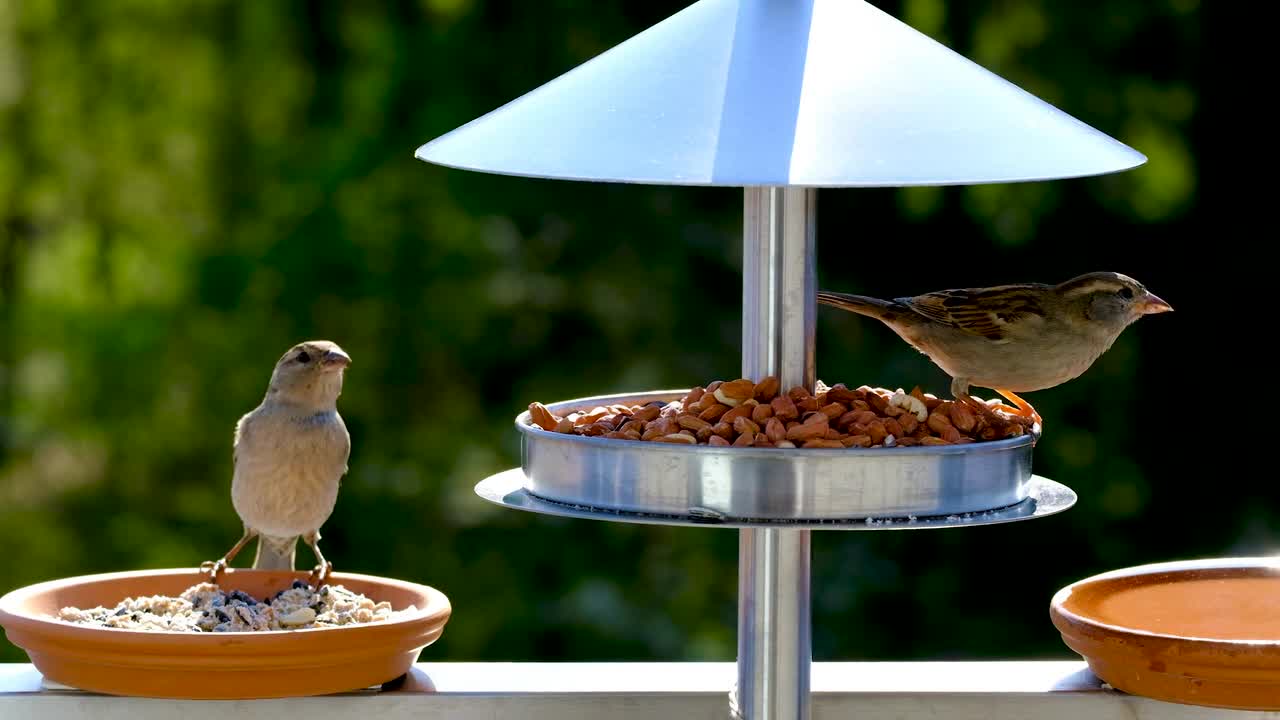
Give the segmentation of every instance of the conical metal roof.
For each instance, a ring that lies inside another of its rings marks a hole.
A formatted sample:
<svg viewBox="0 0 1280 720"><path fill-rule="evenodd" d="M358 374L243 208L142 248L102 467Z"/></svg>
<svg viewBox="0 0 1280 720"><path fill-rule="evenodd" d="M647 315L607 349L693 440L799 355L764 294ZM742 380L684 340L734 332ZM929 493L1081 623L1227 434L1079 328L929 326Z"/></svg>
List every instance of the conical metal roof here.
<svg viewBox="0 0 1280 720"><path fill-rule="evenodd" d="M561 179L695 185L896 186L1004 182L1088 176L1124 170L1146 162L1141 154L1042 101L861 0L702 0L569 72L494 111L419 148L416 157L432 163L484 172Z"/></svg>

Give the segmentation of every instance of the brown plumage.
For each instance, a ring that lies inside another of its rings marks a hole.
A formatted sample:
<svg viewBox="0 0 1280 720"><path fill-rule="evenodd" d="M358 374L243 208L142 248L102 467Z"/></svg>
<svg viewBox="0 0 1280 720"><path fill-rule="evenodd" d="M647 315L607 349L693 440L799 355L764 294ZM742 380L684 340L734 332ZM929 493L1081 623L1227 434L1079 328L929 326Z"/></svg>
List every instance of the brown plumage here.
<svg viewBox="0 0 1280 720"><path fill-rule="evenodd" d="M300 538L310 546L318 562L313 578L314 585L323 582L331 568L319 550L320 529L334 508L341 478L346 473L351 440L336 406L350 358L338 345L327 341L309 341L294 346L277 361L263 403L240 419L235 429L232 502L245 527L243 537L222 559L202 565L215 578L253 537L259 538L254 568L293 570L296 542Z"/></svg>
<svg viewBox="0 0 1280 720"><path fill-rule="evenodd" d="M1033 408L1014 393L1050 388L1079 376L1108 349L1123 330L1143 315L1169 311L1173 308L1131 278L1116 273L1100 272L1079 276L1058 285L1028 284L948 290L889 300L824 291L818 291L817 302L880 320L915 348L924 353L953 378L952 394L973 406L986 406L968 395L971 384L994 389L1017 406L1019 414L1040 422Z"/></svg>

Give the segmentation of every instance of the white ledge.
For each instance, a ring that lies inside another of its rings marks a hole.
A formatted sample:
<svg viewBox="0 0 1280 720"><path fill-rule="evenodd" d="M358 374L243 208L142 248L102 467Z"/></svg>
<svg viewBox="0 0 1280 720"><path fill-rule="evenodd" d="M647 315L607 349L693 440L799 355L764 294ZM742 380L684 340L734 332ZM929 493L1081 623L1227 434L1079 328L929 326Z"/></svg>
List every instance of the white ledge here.
<svg viewBox="0 0 1280 720"><path fill-rule="evenodd" d="M31 665L0 665L0 719L37 718L44 720L148 720L175 717L191 720L307 718L313 720L360 717L394 720L518 718L522 720L723 720L727 717L728 691L736 676L733 663L422 663L398 689L280 700L201 702L110 697L48 685ZM1277 718L1277 714L1232 711L1173 704L1127 695L1104 687L1082 662L1039 661L1035 662L1002 662L814 663L812 673L812 720L907 720L930 718L954 720L1161 720Z"/></svg>

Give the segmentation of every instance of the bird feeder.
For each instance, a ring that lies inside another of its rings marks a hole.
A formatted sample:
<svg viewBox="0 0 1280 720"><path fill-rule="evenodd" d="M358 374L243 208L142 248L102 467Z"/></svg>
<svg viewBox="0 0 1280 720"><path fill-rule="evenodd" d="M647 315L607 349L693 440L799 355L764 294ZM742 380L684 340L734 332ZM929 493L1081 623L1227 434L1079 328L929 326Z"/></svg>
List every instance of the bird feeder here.
<svg viewBox="0 0 1280 720"><path fill-rule="evenodd" d="M416 157L435 164L482 172L580 181L744 187L742 376L754 379L776 374L784 387L814 387L816 188L1002 183L1088 176L1125 170L1146 162L1143 155L990 73L862 0L703 0L522 97L419 148ZM749 720L803 720L809 718L810 622L810 532L815 529L875 530L962 527L1037 518L1068 509L1077 499L1069 488L1031 473L1031 436L967 445L854 450L730 448L647 443L553 434L535 430L524 413L515 420L523 441L522 466L485 479L475 488L480 497L511 508L579 518L740 530L737 684L729 699L734 715ZM681 391L567 401L551 410L677 398Z"/></svg>

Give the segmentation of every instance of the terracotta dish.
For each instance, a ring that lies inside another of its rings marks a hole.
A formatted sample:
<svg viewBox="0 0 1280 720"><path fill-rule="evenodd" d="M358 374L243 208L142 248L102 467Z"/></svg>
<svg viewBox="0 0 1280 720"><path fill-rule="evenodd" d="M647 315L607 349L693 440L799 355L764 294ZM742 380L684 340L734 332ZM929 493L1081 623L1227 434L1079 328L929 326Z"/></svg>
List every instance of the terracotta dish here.
<svg viewBox="0 0 1280 720"><path fill-rule="evenodd" d="M396 611L413 604L418 610L388 622L286 631L206 633L150 632L73 625L50 617L64 607L113 606L128 596L157 595L175 596L203 579L195 569L170 569L83 576L41 583L16 590L0 598L0 621L10 641L24 649L37 669L52 681L80 689L118 695L190 699L245 699L315 695L363 689L392 680L409 670L423 648L438 639L452 611L448 598L433 588L391 579L335 572L329 580L377 601L389 601ZM242 570L229 570L219 584L258 597L268 596L307 576L305 572Z"/></svg>
<svg viewBox="0 0 1280 720"><path fill-rule="evenodd" d="M1234 558L1154 564L1114 571L1079 581L1057 592L1051 603L1051 618L1067 645L1085 658L1093 672L1116 689L1156 699L1189 704L1238 709L1280 710L1280 558Z"/></svg>

